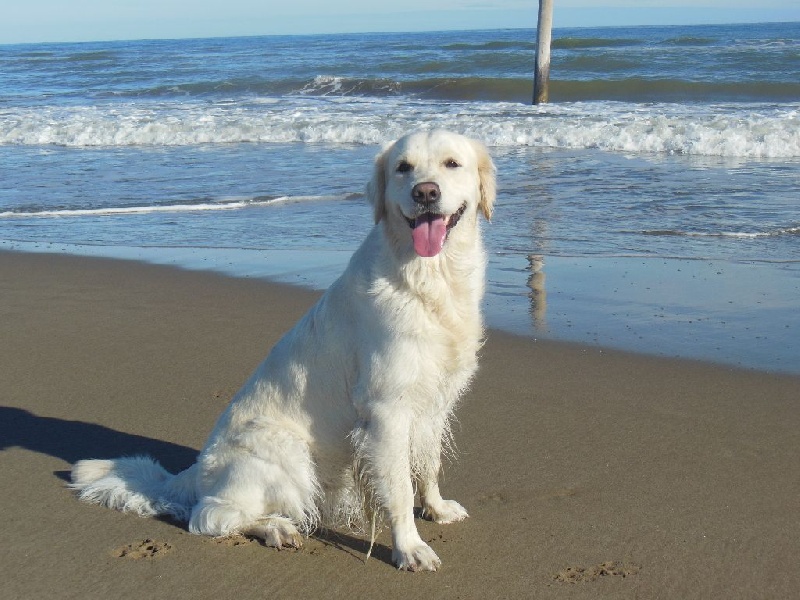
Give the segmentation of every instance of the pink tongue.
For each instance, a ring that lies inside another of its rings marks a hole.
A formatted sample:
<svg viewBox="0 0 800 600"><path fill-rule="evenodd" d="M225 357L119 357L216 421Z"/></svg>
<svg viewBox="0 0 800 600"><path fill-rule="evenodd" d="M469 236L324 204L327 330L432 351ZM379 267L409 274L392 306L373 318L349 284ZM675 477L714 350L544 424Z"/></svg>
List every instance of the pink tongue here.
<svg viewBox="0 0 800 600"><path fill-rule="evenodd" d="M444 217L440 215L425 214L416 219L415 225L412 230L412 236L415 250L419 256L426 257L432 257L436 255L441 251L446 237L447 231Z"/></svg>

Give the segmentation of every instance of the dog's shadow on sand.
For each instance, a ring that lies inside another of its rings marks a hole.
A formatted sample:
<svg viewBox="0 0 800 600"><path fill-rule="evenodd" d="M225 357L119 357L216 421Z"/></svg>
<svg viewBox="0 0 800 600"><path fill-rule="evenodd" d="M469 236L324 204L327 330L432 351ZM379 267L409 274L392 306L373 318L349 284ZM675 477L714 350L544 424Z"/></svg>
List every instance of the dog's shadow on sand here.
<svg viewBox="0 0 800 600"><path fill-rule="evenodd" d="M149 455L156 459L170 472L177 473L191 466L196 460L198 453L196 449L160 440L118 431L98 424L40 416L23 409L0 406L0 451L17 447L58 458L71 465L81 459L94 458L104 459L124 456ZM369 548L369 541L344 532L329 530L320 530L310 536L326 546L335 548L363 561ZM390 548L376 542L372 551L372 558L392 565ZM70 471L63 470L53 473L65 482L70 480ZM185 530L185 524L165 518L169 522Z"/></svg>
<svg viewBox="0 0 800 600"><path fill-rule="evenodd" d="M147 437L117 431L98 424L40 416L23 409L0 406L0 451L13 447L18 447L64 460L71 465L81 459L94 458L115 458L121 456L150 455L157 459L167 470L176 473L190 466L196 459L198 453L196 449ZM56 471L56 475L65 480L69 480L69 471Z"/></svg>
<svg viewBox="0 0 800 600"><path fill-rule="evenodd" d="M370 550L370 544L369 540L358 537L346 532L326 529L322 529L311 534L311 538L321 543L325 546L344 552L360 562L366 562L367 555ZM392 555L391 549L387 546L376 541L371 550L371 559L393 566Z"/></svg>

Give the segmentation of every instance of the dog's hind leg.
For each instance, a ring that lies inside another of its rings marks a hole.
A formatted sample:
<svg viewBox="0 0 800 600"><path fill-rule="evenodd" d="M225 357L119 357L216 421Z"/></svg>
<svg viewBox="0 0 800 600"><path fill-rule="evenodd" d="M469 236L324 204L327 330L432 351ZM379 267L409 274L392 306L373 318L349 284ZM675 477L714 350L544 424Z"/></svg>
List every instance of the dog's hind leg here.
<svg viewBox="0 0 800 600"><path fill-rule="evenodd" d="M288 547L297 548L302 547L302 536L296 524L298 520L279 514L268 514L255 512L247 505L217 496L207 496L200 499L192 513L189 528L191 532L216 537L223 537L237 533L262 539L267 546L278 548Z"/></svg>
<svg viewBox="0 0 800 600"><path fill-rule="evenodd" d="M301 548L303 545L302 536L292 521L293 520L277 515L262 519L239 532L244 535L256 537L262 539L266 546L278 548Z"/></svg>
<svg viewBox="0 0 800 600"><path fill-rule="evenodd" d="M313 465L307 445L292 436L280 440L271 439L270 443L258 448L258 453L252 452L243 453L241 447L231 454L217 448L213 455L200 459L205 469L202 476L208 484L205 493L193 508L189 526L190 532L219 537L237 533L259 537L270 547L302 547L301 531L308 535L319 519L317 504L319 492ZM219 464L219 454L228 459L223 465Z"/></svg>

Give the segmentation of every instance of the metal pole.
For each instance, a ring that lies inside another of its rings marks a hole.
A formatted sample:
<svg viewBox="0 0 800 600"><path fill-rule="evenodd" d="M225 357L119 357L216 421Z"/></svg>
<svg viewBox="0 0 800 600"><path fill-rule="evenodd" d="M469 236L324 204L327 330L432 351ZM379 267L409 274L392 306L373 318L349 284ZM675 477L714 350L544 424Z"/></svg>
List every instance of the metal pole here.
<svg viewBox="0 0 800 600"><path fill-rule="evenodd" d="M537 48L535 72L533 104L547 103L549 99L549 87L550 55L553 6L552 0L539 0L539 7L537 31Z"/></svg>

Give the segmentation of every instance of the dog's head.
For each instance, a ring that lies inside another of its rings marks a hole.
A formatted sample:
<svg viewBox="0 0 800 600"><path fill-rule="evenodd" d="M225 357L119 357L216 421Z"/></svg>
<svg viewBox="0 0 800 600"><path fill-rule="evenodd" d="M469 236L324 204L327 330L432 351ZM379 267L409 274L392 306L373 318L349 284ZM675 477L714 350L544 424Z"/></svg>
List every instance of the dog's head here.
<svg viewBox="0 0 800 600"><path fill-rule="evenodd" d="M398 243L405 243L423 257L436 256L448 241L462 236L458 229L468 229L472 240L479 211L490 220L495 198L495 167L484 146L480 143L460 135L440 130L411 133L386 147L376 158L374 175L367 187L367 193L373 205L376 223L385 220L387 228Z"/></svg>

